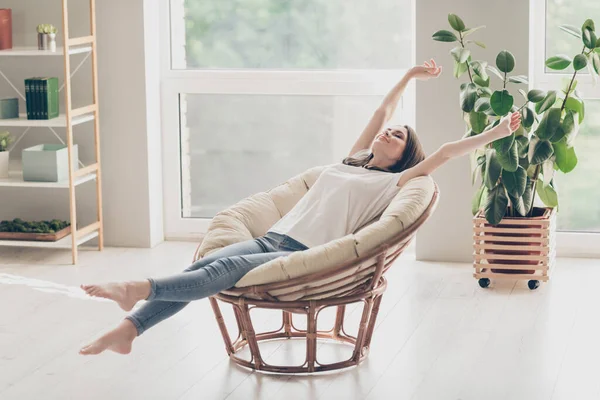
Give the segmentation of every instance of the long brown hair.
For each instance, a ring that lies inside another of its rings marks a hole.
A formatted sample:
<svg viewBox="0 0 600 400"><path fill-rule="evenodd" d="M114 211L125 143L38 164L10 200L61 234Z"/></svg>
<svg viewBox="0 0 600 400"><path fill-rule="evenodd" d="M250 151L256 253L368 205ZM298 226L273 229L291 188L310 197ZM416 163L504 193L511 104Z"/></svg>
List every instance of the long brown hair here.
<svg viewBox="0 0 600 400"><path fill-rule="evenodd" d="M394 165L385 170L375 166L368 166L364 168L387 172L398 173L415 166L426 158L426 156L421 144L417 137L416 132L412 128L407 125L403 125L407 130L406 146L400 159L398 159ZM359 167L364 167L374 156L370 149L364 149L349 157L344 158L342 162L347 165Z"/></svg>

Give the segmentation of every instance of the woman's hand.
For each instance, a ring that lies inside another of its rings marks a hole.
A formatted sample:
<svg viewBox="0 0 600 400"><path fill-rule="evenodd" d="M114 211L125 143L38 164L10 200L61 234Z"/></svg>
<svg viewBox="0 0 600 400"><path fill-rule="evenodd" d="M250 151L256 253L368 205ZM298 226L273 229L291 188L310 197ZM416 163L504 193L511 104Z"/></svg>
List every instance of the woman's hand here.
<svg viewBox="0 0 600 400"><path fill-rule="evenodd" d="M422 65L413 67L409 72L413 78L421 80L427 80L433 78L437 78L442 72L442 66L438 66L432 58L428 63L427 61Z"/></svg>
<svg viewBox="0 0 600 400"><path fill-rule="evenodd" d="M521 114L518 112L513 112L511 115L507 116L494 128L499 138L503 138L508 136L518 129L521 123Z"/></svg>

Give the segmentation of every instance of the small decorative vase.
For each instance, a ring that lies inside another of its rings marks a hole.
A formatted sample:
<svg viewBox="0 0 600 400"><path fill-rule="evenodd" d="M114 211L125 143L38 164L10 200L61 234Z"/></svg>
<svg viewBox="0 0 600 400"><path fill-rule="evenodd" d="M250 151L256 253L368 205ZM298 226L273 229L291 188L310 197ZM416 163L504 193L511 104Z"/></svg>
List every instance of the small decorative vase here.
<svg viewBox="0 0 600 400"><path fill-rule="evenodd" d="M9 164L9 151L0 151L0 179L7 178L8 178Z"/></svg>
<svg viewBox="0 0 600 400"><path fill-rule="evenodd" d="M47 34L48 40L48 50L52 52L56 52L56 33L49 33L51 34Z"/></svg>
<svg viewBox="0 0 600 400"><path fill-rule="evenodd" d="M38 49L41 50L48 50L48 35L43 33L38 33Z"/></svg>

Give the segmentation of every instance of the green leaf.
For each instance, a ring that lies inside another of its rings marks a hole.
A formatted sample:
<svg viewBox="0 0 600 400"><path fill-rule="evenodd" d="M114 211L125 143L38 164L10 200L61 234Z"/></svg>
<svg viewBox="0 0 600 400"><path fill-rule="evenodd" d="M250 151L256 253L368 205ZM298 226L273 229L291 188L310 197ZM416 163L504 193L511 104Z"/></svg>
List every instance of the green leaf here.
<svg viewBox="0 0 600 400"><path fill-rule="evenodd" d="M473 82L482 87L489 87L490 81L489 75L486 79L484 79L477 75L476 75L471 78L473 78Z"/></svg>
<svg viewBox="0 0 600 400"><path fill-rule="evenodd" d="M506 152L498 152L496 153L498 161L504 170L508 170L510 172L515 172L518 168L518 159L519 161L518 154L517 146L514 142L510 149Z"/></svg>
<svg viewBox="0 0 600 400"><path fill-rule="evenodd" d="M525 190L527 179L527 175L526 170L519 166L516 171L512 172L503 169L502 176L502 181L509 195L516 197L522 196Z"/></svg>
<svg viewBox="0 0 600 400"><path fill-rule="evenodd" d="M485 168L486 172L484 176L484 183L487 188L491 189L495 187L500 176L502 171L502 168L496 156L496 151L493 149L486 149L486 161Z"/></svg>
<svg viewBox="0 0 600 400"><path fill-rule="evenodd" d="M544 204L549 207L554 207L558 206L558 196L554 188L550 185L546 186L542 185L536 185L536 191L538 195Z"/></svg>
<svg viewBox="0 0 600 400"><path fill-rule="evenodd" d="M529 150L529 155L528 153L529 160L532 165L537 165L541 164L552 156L553 152L553 148L551 143L547 140L540 140L534 136L530 141Z"/></svg>
<svg viewBox="0 0 600 400"><path fill-rule="evenodd" d="M487 87L482 87L483 88L480 88L482 97L486 97L491 98L491 97L493 93L491 89Z"/></svg>
<svg viewBox="0 0 600 400"><path fill-rule="evenodd" d="M565 118L563 119L562 126L563 131L565 136L570 137L573 133L577 134L574 131L579 128L579 124L577 116L577 114L570 110L567 110L565 114Z"/></svg>
<svg viewBox="0 0 600 400"><path fill-rule="evenodd" d="M460 94L460 101L461 109L466 112L471 112L477 99L477 94L476 87L473 83L468 83L465 87Z"/></svg>
<svg viewBox="0 0 600 400"><path fill-rule="evenodd" d="M559 169L564 173L568 173L572 171L576 166L578 161L575 151L574 147L568 147L564 140L553 144L554 152L556 156L556 163Z"/></svg>
<svg viewBox="0 0 600 400"><path fill-rule="evenodd" d="M571 64L572 60L569 56L561 54L559 54L559 55L548 58L545 65L549 68L555 70L563 70L565 69Z"/></svg>
<svg viewBox="0 0 600 400"><path fill-rule="evenodd" d="M490 99L486 97L482 97L476 100L474 108L476 112L483 112L488 110L491 108L490 103Z"/></svg>
<svg viewBox="0 0 600 400"><path fill-rule="evenodd" d="M524 136L517 136L516 135L515 140L517 143L517 150L519 158L523 158L527 157L528 148L529 144L529 140Z"/></svg>
<svg viewBox="0 0 600 400"><path fill-rule="evenodd" d="M473 43L474 43L478 46L485 49L486 47L487 46L483 43L479 41L473 41Z"/></svg>
<svg viewBox="0 0 600 400"><path fill-rule="evenodd" d="M482 185L476 192L472 200L472 214L475 216L481 207L483 194L486 193L486 189L485 185Z"/></svg>
<svg viewBox="0 0 600 400"><path fill-rule="evenodd" d="M560 29L567 33L568 33L580 39L581 39L581 36L580 29L572 25L563 25L558 28Z"/></svg>
<svg viewBox="0 0 600 400"><path fill-rule="evenodd" d="M448 16L448 20L452 28L456 30L457 31L461 32L465 29L465 25L461 18L454 14L449 14Z"/></svg>
<svg viewBox="0 0 600 400"><path fill-rule="evenodd" d="M454 68L453 73L455 78L460 78L468 69L468 65L465 61L465 63L459 63L455 61L454 64Z"/></svg>
<svg viewBox="0 0 600 400"><path fill-rule="evenodd" d="M590 58L595 72L597 73L595 74L600 74L600 54L599 56L597 52L596 54L595 52L590 54Z"/></svg>
<svg viewBox="0 0 600 400"><path fill-rule="evenodd" d="M537 114L541 114L548 109L553 106L556 101L556 92L554 91L549 91L546 96L541 102L537 102L535 109L535 110Z"/></svg>
<svg viewBox="0 0 600 400"><path fill-rule="evenodd" d="M591 19L587 19L583 24L581 29L583 30L588 29L592 31L595 31L595 25L593 20Z"/></svg>
<svg viewBox="0 0 600 400"><path fill-rule="evenodd" d="M575 112L579 114L579 123L582 123L583 119L584 112L584 108L583 101L581 101L571 96L569 96L566 101L565 106L566 109Z"/></svg>
<svg viewBox="0 0 600 400"><path fill-rule="evenodd" d="M504 76L494 67L490 65L489 64L486 68L486 69L494 74L498 77L503 81L504 81Z"/></svg>
<svg viewBox="0 0 600 400"><path fill-rule="evenodd" d="M523 89L519 88L518 90L521 95L527 100L528 100L527 95L527 94Z"/></svg>
<svg viewBox="0 0 600 400"><path fill-rule="evenodd" d="M506 73L510 73L514 69L515 61L514 56L508 50L502 50L498 55L496 59L496 65L498 69L502 72Z"/></svg>
<svg viewBox="0 0 600 400"><path fill-rule="evenodd" d="M471 127L474 132L478 134L484 131L484 130L488 124L488 117L485 113L481 112L471 112L469 116Z"/></svg>
<svg viewBox="0 0 600 400"><path fill-rule="evenodd" d="M547 92L540 90L534 89L529 91L527 95L527 99L532 102L535 103L541 102L547 96Z"/></svg>
<svg viewBox="0 0 600 400"><path fill-rule="evenodd" d="M438 31L432 35L433 40L444 42L453 42L458 41L458 39L455 34L449 31L445 30L441 30L439 31Z"/></svg>
<svg viewBox="0 0 600 400"><path fill-rule="evenodd" d="M518 75L516 76L512 76L509 78L509 82L513 83L524 84L528 84L528 77L524 75Z"/></svg>
<svg viewBox="0 0 600 400"><path fill-rule="evenodd" d="M508 113L511 109L515 100L513 98L506 89L501 91L495 91L492 96L490 100L490 105L494 112L498 115L504 115Z"/></svg>
<svg viewBox="0 0 600 400"><path fill-rule="evenodd" d="M536 131L536 135L541 139L549 139L553 137L556 133L560 126L561 110L560 108L550 108L546 113L542 119Z"/></svg>
<svg viewBox="0 0 600 400"><path fill-rule="evenodd" d="M470 50L459 46L458 46L451 50L451 54L457 63L465 63L470 55Z"/></svg>
<svg viewBox="0 0 600 400"><path fill-rule="evenodd" d="M542 165L542 175L543 179L542 180L544 185L549 185L552 180L554 176L554 157L551 157L551 158L545 161Z"/></svg>
<svg viewBox="0 0 600 400"><path fill-rule="evenodd" d="M485 79L488 76L486 72L487 62L479 60L477 60L472 62L471 61L470 65L472 68L474 73L479 76Z"/></svg>
<svg viewBox="0 0 600 400"><path fill-rule="evenodd" d="M567 110L565 117L562 123L562 127L564 132L564 139L568 147L572 147L579 132L579 121L576 113L570 110Z"/></svg>
<svg viewBox="0 0 600 400"><path fill-rule="evenodd" d="M483 112L487 111L491 109L490 101L490 97L482 97L478 99L477 100L475 104L474 109L474 110L478 112Z"/></svg>
<svg viewBox="0 0 600 400"><path fill-rule="evenodd" d="M522 123L525 128L528 128L532 126L534 122L534 113L530 108L526 107L524 107L521 111L522 119Z"/></svg>
<svg viewBox="0 0 600 400"><path fill-rule="evenodd" d="M506 209L508 205L508 198L506 194L505 189L503 185L499 185L492 189L487 191L487 199L485 205L485 211L486 219L490 224L497 225L504 217L506 213Z"/></svg>
<svg viewBox="0 0 600 400"><path fill-rule="evenodd" d="M513 132L512 134L503 138L496 140L492 143L493 148L498 152L496 153L504 153L508 152L513 145L515 139L515 135Z"/></svg>
<svg viewBox="0 0 600 400"><path fill-rule="evenodd" d="M586 56L582 54L578 54L574 59L573 62L573 66L576 71L580 70L586 67L587 65L587 60Z"/></svg>
<svg viewBox="0 0 600 400"><path fill-rule="evenodd" d="M585 28L587 29L582 29L582 40L584 45L589 49L594 49L597 39L596 35L593 30L592 30Z"/></svg>
<svg viewBox="0 0 600 400"><path fill-rule="evenodd" d="M471 28L467 29L462 32L463 37L465 37L469 35L482 28L485 28L485 26L477 26L479 27Z"/></svg>
<svg viewBox="0 0 600 400"><path fill-rule="evenodd" d="M508 195L511 203L513 207L517 212L519 215L524 216L527 212L526 208L525 207L523 199L521 196L517 197L513 197L510 193Z"/></svg>

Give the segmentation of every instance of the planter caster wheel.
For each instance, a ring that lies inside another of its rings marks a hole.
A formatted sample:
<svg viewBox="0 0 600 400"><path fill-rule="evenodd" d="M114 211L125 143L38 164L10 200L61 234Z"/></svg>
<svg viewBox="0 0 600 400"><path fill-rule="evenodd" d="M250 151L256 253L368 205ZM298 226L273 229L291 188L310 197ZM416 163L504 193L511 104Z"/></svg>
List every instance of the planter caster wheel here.
<svg viewBox="0 0 600 400"><path fill-rule="evenodd" d="M538 288L540 285L540 284L539 280L529 280L528 282L528 286L530 290L534 290Z"/></svg>
<svg viewBox="0 0 600 400"><path fill-rule="evenodd" d="M490 284L490 279L488 278L480 278L478 282L481 288L487 288Z"/></svg>

